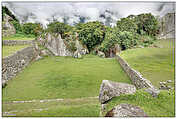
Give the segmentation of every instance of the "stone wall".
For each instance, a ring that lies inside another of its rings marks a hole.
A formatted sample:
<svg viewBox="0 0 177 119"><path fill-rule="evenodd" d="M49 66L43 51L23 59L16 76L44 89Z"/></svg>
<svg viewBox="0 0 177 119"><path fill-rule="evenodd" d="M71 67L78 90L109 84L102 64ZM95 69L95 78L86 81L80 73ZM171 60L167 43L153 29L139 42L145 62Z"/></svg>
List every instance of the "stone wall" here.
<svg viewBox="0 0 177 119"><path fill-rule="evenodd" d="M15 76L17 75L17 73L27 66L38 54L38 53L33 46L29 46L31 47L27 47L19 51L18 51L12 55L6 57L2 59L2 81L5 82L6 82L11 79Z"/></svg>
<svg viewBox="0 0 177 119"><path fill-rule="evenodd" d="M137 71L130 67L128 63L118 55L117 54L116 58L124 70L132 81L132 82L136 87L137 88L139 89L144 88L153 88L154 87L149 80L146 79L141 76L143 75L139 74L141 73Z"/></svg>
<svg viewBox="0 0 177 119"><path fill-rule="evenodd" d="M33 42L36 40L27 40L29 41L25 40L3 40L2 43L2 45L6 45L10 46L15 45L29 45L27 44L31 45L35 43Z"/></svg>
<svg viewBox="0 0 177 119"><path fill-rule="evenodd" d="M159 22L160 20L160 38L175 38L175 13L167 13L166 15L161 18L160 18Z"/></svg>

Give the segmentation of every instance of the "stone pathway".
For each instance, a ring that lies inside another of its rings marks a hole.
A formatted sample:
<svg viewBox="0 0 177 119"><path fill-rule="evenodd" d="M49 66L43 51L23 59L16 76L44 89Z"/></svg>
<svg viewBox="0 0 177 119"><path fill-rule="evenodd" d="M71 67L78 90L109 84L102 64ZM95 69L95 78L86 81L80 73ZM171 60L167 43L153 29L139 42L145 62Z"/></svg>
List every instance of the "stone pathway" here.
<svg viewBox="0 0 177 119"><path fill-rule="evenodd" d="M100 98L97 96L95 97L85 97L81 98L67 99L60 98L56 99L47 99L39 100L35 100L21 101L12 101L4 102L4 104L15 103L29 103L38 102L42 102L40 103L46 102L59 101L65 101L70 100L75 101L79 100L77 101L81 100L90 99L96 99Z"/></svg>

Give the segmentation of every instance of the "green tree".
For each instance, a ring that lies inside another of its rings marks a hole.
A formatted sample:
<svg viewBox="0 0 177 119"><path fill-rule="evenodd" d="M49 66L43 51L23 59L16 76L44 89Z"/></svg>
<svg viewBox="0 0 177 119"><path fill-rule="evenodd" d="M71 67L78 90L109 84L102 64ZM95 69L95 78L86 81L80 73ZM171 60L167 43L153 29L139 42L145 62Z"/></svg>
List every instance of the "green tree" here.
<svg viewBox="0 0 177 119"><path fill-rule="evenodd" d="M159 27L160 29L159 23L157 19L158 18L156 18L150 13L146 14L141 14L136 16L134 20L135 24L136 23L138 27L138 33L142 35L145 33L146 34L152 36L156 36L159 32Z"/></svg>
<svg viewBox="0 0 177 119"><path fill-rule="evenodd" d="M29 34L37 36L38 35L42 33L43 31L42 25L39 23L26 23L22 25L22 31L23 33L28 35Z"/></svg>
<svg viewBox="0 0 177 119"><path fill-rule="evenodd" d="M121 19L117 21L117 27L119 31L126 31L133 32L137 32L138 27L136 23L134 23L134 20L129 17L125 18L121 18Z"/></svg>
<svg viewBox="0 0 177 119"><path fill-rule="evenodd" d="M84 24L81 25L80 23L78 26L79 33L78 31L79 36L79 40L81 40L84 45L86 45L89 51L93 50L93 48L97 45L102 44L100 43L104 40L105 32L105 27L101 22L95 21L93 22L88 22Z"/></svg>
<svg viewBox="0 0 177 119"><path fill-rule="evenodd" d="M50 32L55 33L59 33L63 39L65 37L65 33L69 32L72 28L71 26L60 22L54 21L56 22L53 22L49 24L48 25L47 31Z"/></svg>

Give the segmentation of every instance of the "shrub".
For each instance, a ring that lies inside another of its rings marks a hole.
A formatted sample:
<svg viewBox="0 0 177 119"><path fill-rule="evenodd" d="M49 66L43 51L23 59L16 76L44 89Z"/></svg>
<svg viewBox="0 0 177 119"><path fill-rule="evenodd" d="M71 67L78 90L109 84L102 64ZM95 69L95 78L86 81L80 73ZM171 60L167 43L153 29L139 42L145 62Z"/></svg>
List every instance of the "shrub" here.
<svg viewBox="0 0 177 119"><path fill-rule="evenodd" d="M134 23L133 19L126 17L128 18L121 18L121 19L117 21L117 27L119 31L124 31L135 32L136 34L138 27L136 23Z"/></svg>
<svg viewBox="0 0 177 119"><path fill-rule="evenodd" d="M105 33L105 27L101 22L96 21L92 22L88 22L84 24L81 25L81 23L78 28L79 32L78 31L79 36L79 40L81 40L84 45L86 45L89 51L93 50L95 46L101 44L101 43L104 39Z"/></svg>
<svg viewBox="0 0 177 119"><path fill-rule="evenodd" d="M104 40L100 46L98 48L99 50L104 52L106 54L109 50L111 48L115 46L115 44L121 44L120 40L118 36L119 36L119 33L117 29L115 28L106 28L106 34Z"/></svg>
<svg viewBox="0 0 177 119"><path fill-rule="evenodd" d="M10 23L12 23L16 30L16 33L18 33L22 32L22 27L18 21L12 20L14 21L10 21Z"/></svg>
<svg viewBox="0 0 177 119"><path fill-rule="evenodd" d="M59 22L53 22L49 24L48 23L47 31L50 32L55 33L59 33L63 39L64 37L65 39L65 33L69 32L72 28L72 27L66 24Z"/></svg>
<svg viewBox="0 0 177 119"><path fill-rule="evenodd" d="M22 32L25 34L31 34L36 36L42 33L43 31L42 25L38 23L26 23L22 25Z"/></svg>
<svg viewBox="0 0 177 119"><path fill-rule="evenodd" d="M156 37L145 35L139 37L140 45L144 46L145 47L149 46L149 45L153 44L156 39Z"/></svg>
<svg viewBox="0 0 177 119"><path fill-rule="evenodd" d="M131 48L138 44L137 34L130 32L124 31L119 33L119 38L121 42L121 46L123 50Z"/></svg>
<svg viewBox="0 0 177 119"><path fill-rule="evenodd" d="M137 24L138 28L138 33L142 35L143 35L142 32L143 34L142 30L143 31L148 35L152 36L156 36L159 32L159 27L160 29L159 23L157 19L158 18L156 18L150 13L146 14L142 14L138 15L134 18L134 22Z"/></svg>

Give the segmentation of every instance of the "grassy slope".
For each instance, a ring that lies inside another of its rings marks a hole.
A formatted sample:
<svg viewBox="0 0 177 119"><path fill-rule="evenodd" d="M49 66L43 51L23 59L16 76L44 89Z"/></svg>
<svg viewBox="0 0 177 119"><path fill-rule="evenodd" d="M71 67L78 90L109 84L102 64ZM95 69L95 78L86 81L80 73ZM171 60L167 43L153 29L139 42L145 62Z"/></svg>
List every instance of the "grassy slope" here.
<svg viewBox="0 0 177 119"><path fill-rule="evenodd" d="M170 80L174 81L174 59L174 40L170 39L166 40L161 40L156 42L155 45L162 47L163 48L140 48L127 50L121 53L121 56L135 69L142 73L144 77L151 81L155 86L159 87L159 82L162 81Z"/></svg>
<svg viewBox="0 0 177 119"><path fill-rule="evenodd" d="M151 95L146 92L145 92L142 90L138 90L135 94L131 95L122 95L118 97L113 98L108 104L107 107L107 111L111 110L113 107L117 105L122 103L126 103L134 105L139 107L145 111L149 118L150 117L174 117L175 115L175 94L174 90L172 91L161 91L157 98L153 98Z"/></svg>
<svg viewBox="0 0 177 119"><path fill-rule="evenodd" d="M27 35L20 34L16 34L11 36L6 37L2 37L2 40L35 40L35 37L30 35L29 36Z"/></svg>
<svg viewBox="0 0 177 119"><path fill-rule="evenodd" d="M131 82L118 63L115 59L105 59L94 56L89 55L83 58L85 59L76 59L69 57L48 57L39 61L33 63L26 68L23 72L19 73L17 77L9 82L8 86L3 90L3 101L12 100L30 100L34 99L65 98L73 98L86 97L99 96L99 90L102 80L111 80L119 82L131 83Z"/></svg>
<svg viewBox="0 0 177 119"><path fill-rule="evenodd" d="M15 46L2 46L2 57L5 57L10 55L16 52L17 51L29 46L30 45L17 45Z"/></svg>

